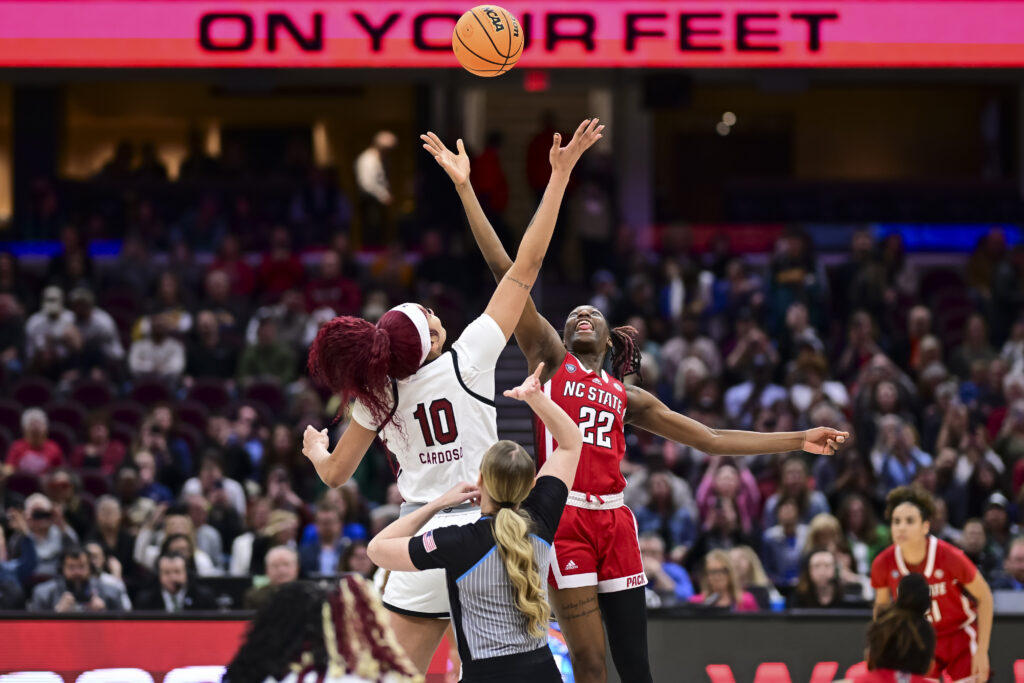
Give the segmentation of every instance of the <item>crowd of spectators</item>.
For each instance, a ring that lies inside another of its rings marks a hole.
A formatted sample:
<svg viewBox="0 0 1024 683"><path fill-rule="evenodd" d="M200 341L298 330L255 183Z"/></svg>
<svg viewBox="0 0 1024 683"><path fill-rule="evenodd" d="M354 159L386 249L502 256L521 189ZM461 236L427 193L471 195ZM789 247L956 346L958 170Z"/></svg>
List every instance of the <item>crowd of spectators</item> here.
<svg viewBox="0 0 1024 683"><path fill-rule="evenodd" d="M492 285L465 238L426 228L411 252L395 244L362 253L351 248L346 227L326 220L322 240L305 242L294 214L255 232L225 220L203 198L193 208L194 226L181 232L144 228L158 219L138 206L117 256L94 259L80 223L59 228L60 252L44 264L0 252L0 511L0 607L48 610L203 609L225 606L202 582L212 576L254 577L242 603L257 606L274 586L297 578L375 572L365 552L366 541L397 516L401 501L387 455L375 445L348 484L327 491L300 451L299 431L306 425L344 427L344 407L312 385L305 373L306 352L321 323L344 313L375 320L395 303L414 299L434 308L454 339ZM739 610L864 604L870 598L869 563L890 541L882 516L885 492L898 485L917 484L934 493L938 509L932 532L961 546L996 588L1024 589L1024 542L1016 540L1024 483L1024 249L1009 249L996 229L958 263L938 268L917 267L904 253L898 234L876 243L869 230L856 232L848 251L820 259L808 234L787 230L765 263L733 252L725 231L704 251L695 250L686 227L666 227L653 250L640 250L629 228L609 227L584 247L582 269L592 286L589 299L615 323L636 327L642 350L642 384L673 408L712 427L781 431L824 425L848 430L852 437L834 458L797 453L725 459L627 428L626 501L636 514L652 606L687 602ZM600 174L584 178L567 200L566 224L581 220L588 191L599 197ZM560 288L562 271L546 274L545 309L574 307L576 287ZM131 171L114 165L102 176L113 183ZM187 173L215 173L198 159Z"/></svg>

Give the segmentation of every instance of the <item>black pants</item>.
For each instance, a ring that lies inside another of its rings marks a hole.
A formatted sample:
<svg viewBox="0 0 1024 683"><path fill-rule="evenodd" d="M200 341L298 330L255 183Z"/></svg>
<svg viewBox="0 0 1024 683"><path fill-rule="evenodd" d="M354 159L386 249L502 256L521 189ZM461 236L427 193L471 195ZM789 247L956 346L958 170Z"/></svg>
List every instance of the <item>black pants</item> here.
<svg viewBox="0 0 1024 683"><path fill-rule="evenodd" d="M645 587L641 587L610 593L598 593L598 600L608 637L609 647L613 662L621 680L625 683L653 683L648 654L646 604Z"/></svg>

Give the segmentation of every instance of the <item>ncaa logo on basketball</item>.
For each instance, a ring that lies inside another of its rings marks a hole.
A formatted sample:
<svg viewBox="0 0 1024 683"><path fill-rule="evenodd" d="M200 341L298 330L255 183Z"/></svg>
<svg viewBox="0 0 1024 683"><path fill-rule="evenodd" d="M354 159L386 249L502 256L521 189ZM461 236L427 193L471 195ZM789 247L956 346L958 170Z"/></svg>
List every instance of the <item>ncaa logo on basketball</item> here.
<svg viewBox="0 0 1024 683"><path fill-rule="evenodd" d="M499 13L492 8L488 7L483 10L490 20L494 28L495 32L503 31L505 28Z"/></svg>
<svg viewBox="0 0 1024 683"><path fill-rule="evenodd" d="M576 372L577 368L574 364L570 363L566 365L566 368L567 372L572 373Z"/></svg>

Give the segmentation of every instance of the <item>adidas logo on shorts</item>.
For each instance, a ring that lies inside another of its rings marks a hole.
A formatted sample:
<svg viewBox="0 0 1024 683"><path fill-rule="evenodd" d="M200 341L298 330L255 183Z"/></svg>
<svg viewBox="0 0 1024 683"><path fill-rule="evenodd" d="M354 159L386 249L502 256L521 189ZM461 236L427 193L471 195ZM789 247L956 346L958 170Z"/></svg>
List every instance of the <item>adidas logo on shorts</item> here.
<svg viewBox="0 0 1024 683"><path fill-rule="evenodd" d="M578 567L574 561L572 560L571 560L565 565L564 570L567 571L574 570L578 569Z"/></svg>

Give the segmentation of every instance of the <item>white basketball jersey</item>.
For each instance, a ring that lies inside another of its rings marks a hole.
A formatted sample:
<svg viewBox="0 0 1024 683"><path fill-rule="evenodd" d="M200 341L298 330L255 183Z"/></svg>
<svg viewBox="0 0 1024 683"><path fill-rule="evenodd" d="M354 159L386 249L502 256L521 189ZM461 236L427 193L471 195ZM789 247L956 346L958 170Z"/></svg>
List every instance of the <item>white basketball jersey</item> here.
<svg viewBox="0 0 1024 683"><path fill-rule="evenodd" d="M476 483L483 455L497 440L494 372L497 359L507 342L499 326L485 313L472 322L448 352L423 366L413 375L392 385L398 398L393 420L387 422L380 435L399 463L398 487L406 502L425 503L435 499L461 481ZM356 401L352 415L354 420L367 429L379 428L362 402Z"/></svg>

